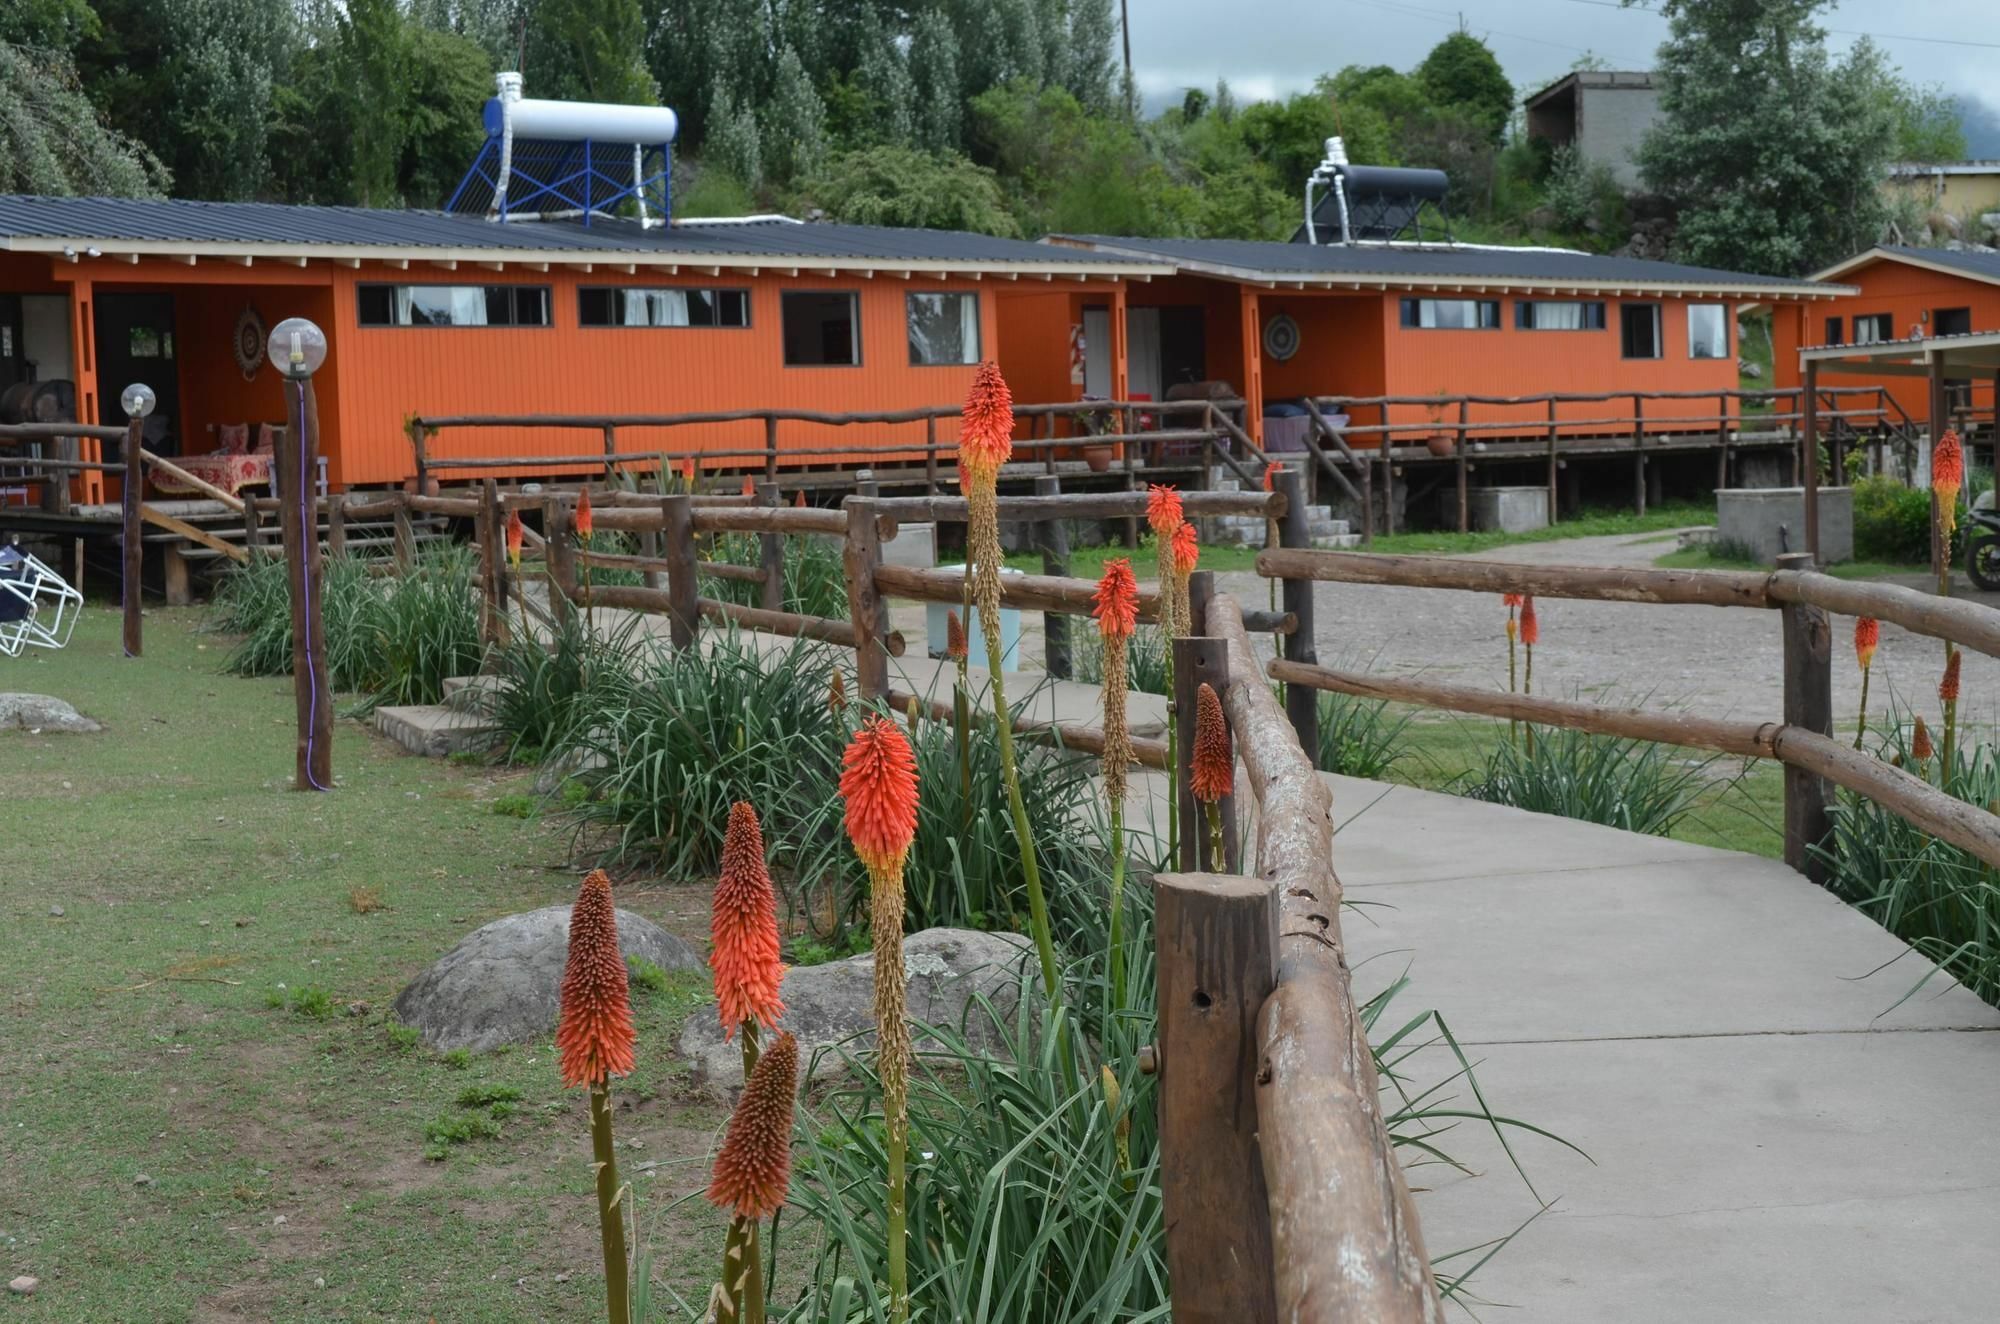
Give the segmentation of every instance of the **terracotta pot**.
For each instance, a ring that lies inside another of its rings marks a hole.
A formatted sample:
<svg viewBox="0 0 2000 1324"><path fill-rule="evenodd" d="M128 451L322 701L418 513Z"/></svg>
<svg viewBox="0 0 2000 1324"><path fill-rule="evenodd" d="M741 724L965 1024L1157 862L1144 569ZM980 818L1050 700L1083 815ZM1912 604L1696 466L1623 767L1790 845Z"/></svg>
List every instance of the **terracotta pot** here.
<svg viewBox="0 0 2000 1324"><path fill-rule="evenodd" d="M1083 456L1091 472L1108 472L1114 458L1114 448L1109 445L1096 445L1083 447Z"/></svg>
<svg viewBox="0 0 2000 1324"><path fill-rule="evenodd" d="M1431 455L1437 457L1451 457L1454 453L1454 434L1442 433L1436 433L1427 439L1426 446Z"/></svg>

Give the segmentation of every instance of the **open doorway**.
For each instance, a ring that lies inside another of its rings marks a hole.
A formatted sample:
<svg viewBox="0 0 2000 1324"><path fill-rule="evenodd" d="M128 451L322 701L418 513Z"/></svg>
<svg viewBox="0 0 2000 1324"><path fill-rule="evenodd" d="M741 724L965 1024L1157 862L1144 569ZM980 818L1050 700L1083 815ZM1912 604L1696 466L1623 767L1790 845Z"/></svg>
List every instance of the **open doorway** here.
<svg viewBox="0 0 2000 1324"><path fill-rule="evenodd" d="M159 404L146 421L145 446L156 454L178 456L182 454L179 435L179 382L173 296L169 294L102 294L97 298L96 329L98 376L102 385L100 411L105 425L123 425L128 419L117 401L125 386L140 381L153 388Z"/></svg>

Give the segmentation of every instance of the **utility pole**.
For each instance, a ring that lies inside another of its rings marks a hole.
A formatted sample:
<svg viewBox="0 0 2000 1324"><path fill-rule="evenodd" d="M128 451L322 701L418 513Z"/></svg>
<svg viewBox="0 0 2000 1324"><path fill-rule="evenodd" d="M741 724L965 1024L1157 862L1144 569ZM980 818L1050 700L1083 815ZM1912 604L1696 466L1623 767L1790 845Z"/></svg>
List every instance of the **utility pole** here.
<svg viewBox="0 0 2000 1324"><path fill-rule="evenodd" d="M1120 0L1121 34L1123 46L1124 85L1128 114L1136 116L1136 86L1133 80L1129 19L1129 0Z"/></svg>

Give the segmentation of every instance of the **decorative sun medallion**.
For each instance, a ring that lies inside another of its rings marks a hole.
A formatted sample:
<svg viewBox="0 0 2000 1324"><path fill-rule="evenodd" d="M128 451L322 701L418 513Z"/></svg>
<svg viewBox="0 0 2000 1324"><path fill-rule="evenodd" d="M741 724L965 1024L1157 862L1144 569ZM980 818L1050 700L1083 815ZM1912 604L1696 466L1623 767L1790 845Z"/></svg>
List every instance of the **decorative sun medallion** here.
<svg viewBox="0 0 2000 1324"><path fill-rule="evenodd" d="M1301 345L1301 330L1292 316L1280 313L1266 320L1263 335L1264 352L1279 361L1288 360L1296 354Z"/></svg>
<svg viewBox="0 0 2000 1324"><path fill-rule="evenodd" d="M254 380L265 360L265 348L267 329L264 320L253 307L246 305L238 317L233 332L233 347L236 360L245 380Z"/></svg>

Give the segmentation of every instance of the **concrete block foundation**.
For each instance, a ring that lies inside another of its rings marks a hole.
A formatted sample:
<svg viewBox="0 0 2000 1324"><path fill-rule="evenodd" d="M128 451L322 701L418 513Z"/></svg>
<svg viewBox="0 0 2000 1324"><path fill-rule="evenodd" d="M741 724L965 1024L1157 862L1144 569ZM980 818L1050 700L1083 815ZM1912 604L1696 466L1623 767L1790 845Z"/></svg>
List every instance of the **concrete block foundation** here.
<svg viewBox="0 0 2000 1324"><path fill-rule="evenodd" d="M1718 548L1742 553L1763 564L1774 564L1779 553L1805 551L1804 489L1795 488L1725 489L1717 492L1717 525L1715 541ZM1818 492L1820 559L1825 565L1853 559L1853 492L1849 487L1821 487Z"/></svg>
<svg viewBox="0 0 2000 1324"><path fill-rule="evenodd" d="M1549 524L1548 489L1542 486L1508 486L1472 489L1468 494L1470 519L1474 530L1514 533L1546 528Z"/></svg>

